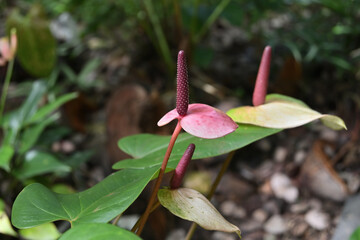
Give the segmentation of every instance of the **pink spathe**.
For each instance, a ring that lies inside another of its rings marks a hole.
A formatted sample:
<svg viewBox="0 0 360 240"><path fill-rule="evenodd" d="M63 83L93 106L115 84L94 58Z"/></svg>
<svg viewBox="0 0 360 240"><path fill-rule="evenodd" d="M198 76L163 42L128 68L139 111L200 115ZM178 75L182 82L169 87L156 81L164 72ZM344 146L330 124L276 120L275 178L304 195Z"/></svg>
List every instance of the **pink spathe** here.
<svg viewBox="0 0 360 240"><path fill-rule="evenodd" d="M175 109L169 112L162 117L158 122L158 126L163 126L167 124L175 119L178 119L182 128L187 132L192 135L202 138L211 139L222 137L236 130L238 126L230 117L221 111L208 105L204 104L190 104L187 112L185 116L180 116Z"/></svg>
<svg viewBox="0 0 360 240"><path fill-rule="evenodd" d="M6 65L5 64L6 62L11 60L14 58L17 48L17 38L16 31L14 30L11 31L10 42L8 37L4 37L0 39L0 54L1 52L0 61L0 66Z"/></svg>

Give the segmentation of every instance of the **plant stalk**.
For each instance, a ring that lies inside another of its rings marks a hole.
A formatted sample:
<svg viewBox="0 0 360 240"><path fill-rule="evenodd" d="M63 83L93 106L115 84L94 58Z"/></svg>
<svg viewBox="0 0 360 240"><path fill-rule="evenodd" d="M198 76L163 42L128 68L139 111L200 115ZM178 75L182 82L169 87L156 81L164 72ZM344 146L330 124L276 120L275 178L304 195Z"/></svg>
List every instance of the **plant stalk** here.
<svg viewBox="0 0 360 240"><path fill-rule="evenodd" d="M142 217L141 216L131 230L133 232L135 232L138 228ZM152 208L151 209L150 213L152 213L154 211L161 205L159 201L156 201L156 202Z"/></svg>
<svg viewBox="0 0 360 240"><path fill-rule="evenodd" d="M12 75L13 71L14 62L15 58L14 58L10 60L8 64L6 75L2 91L0 106L0 123L2 120L2 118L5 105L6 101L6 97L7 95L8 89Z"/></svg>
<svg viewBox="0 0 360 240"><path fill-rule="evenodd" d="M182 128L179 120L174 131L171 138L160 169L158 177L151 195L147 206L145 211L140 220L139 227L136 233L139 237L141 233L148 218L152 208L162 181L170 155L171 153L176 140Z"/></svg>
<svg viewBox="0 0 360 240"><path fill-rule="evenodd" d="M210 200L213 196L222 178L229 166L231 161L232 160L235 153L235 151L231 151L228 155L226 159L223 163L221 168L215 180L212 185L210 190L207 196L207 199ZM193 222L187 234L185 239L187 240L191 240L192 237L197 227L197 223Z"/></svg>
<svg viewBox="0 0 360 240"><path fill-rule="evenodd" d="M205 34L209 29L211 26L220 15L230 2L232 0L222 0L216 7L209 17L208 17L206 21L200 30L198 34L194 36L193 41L195 44L198 43Z"/></svg>
<svg viewBox="0 0 360 240"><path fill-rule="evenodd" d="M112 224L113 225L117 226L118 222L120 219L122 215L122 213L118 215L117 215Z"/></svg>
<svg viewBox="0 0 360 240"><path fill-rule="evenodd" d="M153 4L151 0L145 0L144 3L146 10L147 11L155 32L155 34L158 40L160 49L164 59L170 71L170 73L172 73L174 69L174 64L172 59L171 56L168 44L163 31L159 20L154 9Z"/></svg>

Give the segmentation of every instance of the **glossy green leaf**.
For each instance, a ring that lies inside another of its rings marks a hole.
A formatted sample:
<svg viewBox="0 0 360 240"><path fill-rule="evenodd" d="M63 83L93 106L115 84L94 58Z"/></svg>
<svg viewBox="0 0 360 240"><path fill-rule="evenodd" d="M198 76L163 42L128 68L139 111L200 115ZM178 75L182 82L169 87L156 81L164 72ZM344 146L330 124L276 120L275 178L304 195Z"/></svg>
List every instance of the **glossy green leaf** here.
<svg viewBox="0 0 360 240"><path fill-rule="evenodd" d="M215 139L206 139L198 138L186 133L180 134L177 140L170 157L168 167L171 168L175 168L183 153L190 143L194 143L196 146L196 151L194 152L193 159L199 159L216 156L241 148L253 142L281 131L280 129L273 129L241 124L236 131L223 137ZM169 143L170 136L163 136L148 134L140 134L123 138L119 142L119 147L124 151L136 159L131 159L123 160L113 165L113 168L117 169L126 168L142 168L156 166L160 166Z"/></svg>
<svg viewBox="0 0 360 240"><path fill-rule="evenodd" d="M12 157L14 154L14 150L12 146L3 144L0 148L0 168L4 169L4 170L8 171L10 170L9 165L10 162Z"/></svg>
<svg viewBox="0 0 360 240"><path fill-rule="evenodd" d="M45 223L60 220L66 220L70 222L75 226L79 223L92 222L107 222L128 208L132 202L136 199L157 171L157 168L150 168L142 170L126 169L117 172L109 176L93 187L80 193L70 194L62 194L54 193L44 186L38 183L32 184L24 188L22 192L18 195L14 203L12 211L12 224L18 228L27 228L36 226Z"/></svg>
<svg viewBox="0 0 360 240"><path fill-rule="evenodd" d="M28 240L55 240L59 238L61 234L59 232L56 227L53 223L46 223L32 228L22 229L19 230L19 234L24 238Z"/></svg>
<svg viewBox="0 0 360 240"><path fill-rule="evenodd" d="M67 165L61 162L54 156L48 153L35 150L30 151L25 154L24 162L20 166L13 171L13 173L17 178L23 180L35 176L47 173L55 172L60 173L66 172L70 172L71 168Z"/></svg>
<svg viewBox="0 0 360 240"><path fill-rule="evenodd" d="M349 240L360 240L360 227L358 227L352 234Z"/></svg>
<svg viewBox="0 0 360 240"><path fill-rule="evenodd" d="M202 227L208 230L213 230L227 232L234 232L240 236L241 233L238 227L237 227L226 220L224 218L216 209L207 198L200 193L192 189L186 188L179 188L177 189L163 189L159 190L158 195L159 202L166 208L175 215L183 219L195 222Z"/></svg>
<svg viewBox="0 0 360 240"><path fill-rule="evenodd" d="M276 102L287 102L297 104L305 107L309 107L302 101L285 95L277 94L269 94L266 96L265 103Z"/></svg>
<svg viewBox="0 0 360 240"><path fill-rule="evenodd" d="M65 103L71 100L76 98L79 95L76 93L68 93L58 98L54 101L50 103L47 104L39 109L27 122L28 124L43 120L45 118L51 113Z"/></svg>
<svg viewBox="0 0 360 240"><path fill-rule="evenodd" d="M16 237L17 235L17 234L12 227L9 219L5 211L4 210L5 205L2 199L0 199L0 233L3 234L12 236Z"/></svg>
<svg viewBox="0 0 360 240"><path fill-rule="evenodd" d="M89 223L87 224L81 224L73 228L64 233L59 240L104 240L108 239L117 240L140 240L141 238L131 232L113 225L104 223Z"/></svg>
<svg viewBox="0 0 360 240"><path fill-rule="evenodd" d="M28 127L23 133L21 137L19 153L22 154L24 153L34 146L34 145L37 141L40 135L48 125L59 119L60 115L59 114L55 114L45 119L41 122L33 126Z"/></svg>
<svg viewBox="0 0 360 240"><path fill-rule="evenodd" d="M17 30L18 40L18 46L17 57L25 70L32 75L36 77L45 77L50 74L55 65L56 59L56 41L50 32L48 20L41 14L41 5L35 3L27 16L23 16L16 10L11 13L7 21L7 29L15 28Z"/></svg>
<svg viewBox="0 0 360 240"><path fill-rule="evenodd" d="M255 125L263 127L284 129L297 127L319 119L327 126L335 130L347 129L342 119L336 116L326 114L322 114L309 108L300 101L293 101L291 98L287 97L277 97L279 99L268 98L266 103L255 107L247 106L231 109L227 113L234 121L238 123Z"/></svg>

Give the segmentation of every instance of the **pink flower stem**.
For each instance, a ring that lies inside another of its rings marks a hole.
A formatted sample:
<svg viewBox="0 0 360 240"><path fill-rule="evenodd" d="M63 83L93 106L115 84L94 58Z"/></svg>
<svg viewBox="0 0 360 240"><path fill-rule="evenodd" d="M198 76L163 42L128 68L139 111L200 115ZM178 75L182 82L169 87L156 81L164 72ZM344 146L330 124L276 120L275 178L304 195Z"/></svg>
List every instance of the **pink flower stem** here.
<svg viewBox="0 0 360 240"><path fill-rule="evenodd" d="M173 133L171 138L160 169L158 177L151 195L147 206L145 211L141 218L138 229L136 233L139 237L141 233L148 218L152 208L162 181L169 158L176 140L182 128L180 124L180 121L178 121L177 125Z"/></svg>
<svg viewBox="0 0 360 240"><path fill-rule="evenodd" d="M6 96L7 96L8 89L12 75L13 71L14 62L14 58L10 60L8 64L6 75L4 83L3 88L0 105L0 122L2 121L2 117L6 100Z"/></svg>

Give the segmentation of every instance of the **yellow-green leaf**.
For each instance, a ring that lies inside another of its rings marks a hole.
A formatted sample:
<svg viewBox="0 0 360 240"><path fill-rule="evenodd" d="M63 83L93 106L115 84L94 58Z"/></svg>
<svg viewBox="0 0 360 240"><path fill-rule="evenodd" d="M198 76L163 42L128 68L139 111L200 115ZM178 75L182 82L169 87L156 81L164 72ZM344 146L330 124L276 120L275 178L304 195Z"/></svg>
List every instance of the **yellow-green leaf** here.
<svg viewBox="0 0 360 240"><path fill-rule="evenodd" d="M347 129L342 119L336 116L320 113L311 109L301 101L288 97L280 95L269 95L267 99L266 103L255 107L247 106L231 109L227 113L236 123L250 124L270 128L275 128L280 129L297 127L319 119L327 126L335 130Z"/></svg>
<svg viewBox="0 0 360 240"><path fill-rule="evenodd" d="M17 234L13 229L9 219L4 210L4 203L1 198L0 201L0 233L3 234L12 236L16 237L17 235Z"/></svg>
<svg viewBox="0 0 360 240"><path fill-rule="evenodd" d="M158 194L158 198L161 204L171 212L175 215L179 217L190 221L194 221L202 227L208 230L213 230L227 232L235 232L240 237L241 232L239 228L227 221L216 209L210 202L210 201L200 193L192 189L186 188L180 188L176 189L163 189L159 190Z"/></svg>
<svg viewBox="0 0 360 240"><path fill-rule="evenodd" d="M54 240L59 238L57 237L61 236L56 227L53 223L46 223L32 228L24 229L20 229L19 231L20 235L26 239L31 240Z"/></svg>

